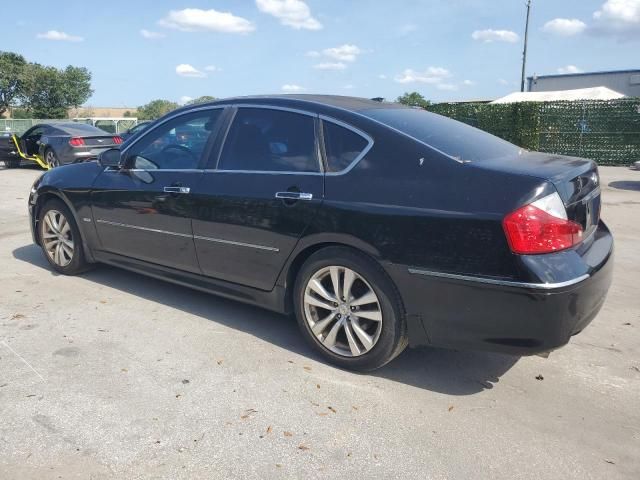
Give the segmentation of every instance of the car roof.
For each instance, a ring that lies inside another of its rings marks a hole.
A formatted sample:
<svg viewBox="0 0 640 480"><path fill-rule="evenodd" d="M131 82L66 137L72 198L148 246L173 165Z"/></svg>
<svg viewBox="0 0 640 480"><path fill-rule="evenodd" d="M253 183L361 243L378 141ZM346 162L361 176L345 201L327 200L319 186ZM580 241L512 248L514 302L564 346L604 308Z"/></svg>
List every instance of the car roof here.
<svg viewBox="0 0 640 480"><path fill-rule="evenodd" d="M345 111L357 114L376 109L389 109L412 108L398 103L386 102L382 102L365 98L335 95L303 94L275 94L273 95L263 95L236 97L218 100L200 104L194 106L184 107L184 111L188 111L196 107L233 104L261 104L303 109L309 109L311 105L316 109L323 106L325 109Z"/></svg>
<svg viewBox="0 0 640 480"><path fill-rule="evenodd" d="M49 127L60 130L66 133L77 136L81 136L89 134L92 135L108 135L108 133L98 128L88 124L75 122L54 122L50 123L44 123L36 125L36 127Z"/></svg>

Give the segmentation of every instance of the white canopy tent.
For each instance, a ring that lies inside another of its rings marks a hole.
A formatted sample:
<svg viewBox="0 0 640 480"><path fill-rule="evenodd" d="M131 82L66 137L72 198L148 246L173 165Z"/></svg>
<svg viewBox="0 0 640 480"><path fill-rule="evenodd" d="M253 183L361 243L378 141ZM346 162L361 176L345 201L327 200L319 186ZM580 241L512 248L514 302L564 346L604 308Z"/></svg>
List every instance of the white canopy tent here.
<svg viewBox="0 0 640 480"><path fill-rule="evenodd" d="M625 95L605 87L601 87L556 91L534 92L515 92L491 102L493 104L515 103L522 102L538 102L561 101L592 100L612 100L626 97Z"/></svg>

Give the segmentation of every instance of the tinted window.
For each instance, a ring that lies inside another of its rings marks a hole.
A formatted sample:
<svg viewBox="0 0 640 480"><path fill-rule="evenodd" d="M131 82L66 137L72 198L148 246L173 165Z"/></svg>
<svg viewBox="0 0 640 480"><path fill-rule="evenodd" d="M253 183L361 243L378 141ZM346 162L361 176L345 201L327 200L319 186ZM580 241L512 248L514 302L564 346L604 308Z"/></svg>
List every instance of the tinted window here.
<svg viewBox="0 0 640 480"><path fill-rule="evenodd" d="M202 111L183 115L163 124L141 136L139 141L134 144L128 153L128 164L130 168L149 169L194 169L198 167L199 162L210 136L214 130L223 110L215 109L216 110Z"/></svg>
<svg viewBox="0 0 640 480"><path fill-rule="evenodd" d="M351 130L331 122L323 121L323 132L325 147L328 172L338 172L347 168L368 145L368 140Z"/></svg>
<svg viewBox="0 0 640 480"><path fill-rule="evenodd" d="M363 112L368 116L399 130L459 160L476 161L518 154L520 148L514 145L490 134L460 122L419 109L378 109Z"/></svg>
<svg viewBox="0 0 640 480"><path fill-rule="evenodd" d="M223 170L278 171L315 172L319 170L316 152L314 119L310 116L285 111L255 108L239 108L227 137L218 167Z"/></svg>

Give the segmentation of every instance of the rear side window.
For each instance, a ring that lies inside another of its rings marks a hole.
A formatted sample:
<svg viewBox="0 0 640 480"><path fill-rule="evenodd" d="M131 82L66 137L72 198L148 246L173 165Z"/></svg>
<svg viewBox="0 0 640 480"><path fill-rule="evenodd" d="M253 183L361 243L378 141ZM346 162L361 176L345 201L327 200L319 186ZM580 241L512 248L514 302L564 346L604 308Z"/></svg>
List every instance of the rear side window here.
<svg viewBox="0 0 640 480"><path fill-rule="evenodd" d="M257 171L318 172L319 168L316 150L314 117L287 111L257 108L239 108L226 139L218 168L222 170Z"/></svg>
<svg viewBox="0 0 640 480"><path fill-rule="evenodd" d="M460 161L480 161L512 155L517 155L520 148L491 134L457 121L419 109L378 109L362 112L366 115L405 133L446 154Z"/></svg>
<svg viewBox="0 0 640 480"><path fill-rule="evenodd" d="M329 121L323 121L323 132L328 172L339 172L346 169L367 148L369 141L359 134L349 129Z"/></svg>

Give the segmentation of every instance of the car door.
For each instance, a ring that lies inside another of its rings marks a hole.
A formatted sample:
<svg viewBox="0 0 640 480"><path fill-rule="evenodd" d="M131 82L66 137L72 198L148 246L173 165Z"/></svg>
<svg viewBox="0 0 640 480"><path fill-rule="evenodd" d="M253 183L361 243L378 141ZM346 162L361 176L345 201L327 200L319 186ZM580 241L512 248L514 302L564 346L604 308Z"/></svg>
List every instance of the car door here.
<svg viewBox="0 0 640 480"><path fill-rule="evenodd" d="M102 250L153 263L191 272L200 273L194 246L191 225L194 203L191 195L203 179L203 167L216 135L223 108L203 108L167 119L141 135L122 152L123 168L117 169L108 168L96 178L91 196L93 217Z"/></svg>
<svg viewBox="0 0 640 480"><path fill-rule="evenodd" d="M195 245L201 268L205 275L265 290L271 290L286 260L323 201L323 180L317 136L317 116L313 114L261 106L238 106L227 130L226 137L217 159L213 157L195 194L198 214L193 223Z"/></svg>
<svg viewBox="0 0 640 480"><path fill-rule="evenodd" d="M37 125L26 131L20 138L20 147L22 151L25 155L32 156L36 155L39 151L40 140L46 128L42 125Z"/></svg>

